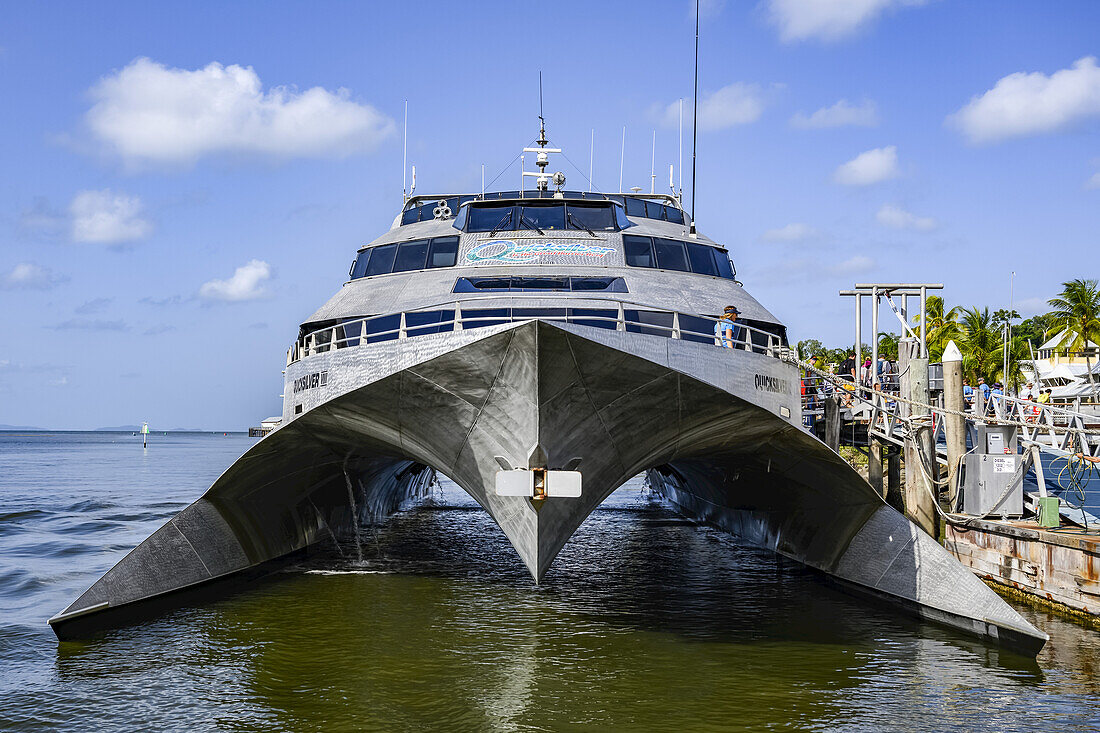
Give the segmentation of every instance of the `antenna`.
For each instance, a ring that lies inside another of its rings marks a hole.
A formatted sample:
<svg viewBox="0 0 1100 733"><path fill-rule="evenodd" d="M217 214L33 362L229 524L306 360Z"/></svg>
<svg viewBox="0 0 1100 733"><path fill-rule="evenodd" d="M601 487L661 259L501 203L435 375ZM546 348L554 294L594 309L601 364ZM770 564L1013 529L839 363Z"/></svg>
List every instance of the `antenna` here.
<svg viewBox="0 0 1100 733"><path fill-rule="evenodd" d="M590 160L588 181L589 183L588 191L591 192L593 185L593 169L594 147L594 127L591 131L590 150Z"/></svg>
<svg viewBox="0 0 1100 733"><path fill-rule="evenodd" d="M692 201L690 235L696 236L695 212L696 192L696 158L697 136L698 90L698 59L699 37L699 0L696 0L696 14L695 57L694 92L693 103L694 107L693 112L692 171Z"/></svg>
<svg viewBox="0 0 1100 733"><path fill-rule="evenodd" d="M669 187L674 196L676 192L674 182L674 167L671 163L669 166Z"/></svg>
<svg viewBox="0 0 1100 733"><path fill-rule="evenodd" d="M683 155L683 99L680 97L679 104L679 158L677 166L679 182L678 186L680 203L682 207L682 195L683 191L682 178L683 165L682 161Z"/></svg>
<svg viewBox="0 0 1100 733"><path fill-rule="evenodd" d="M651 153L651 194L655 193L655 130L653 130Z"/></svg>
<svg viewBox="0 0 1100 733"><path fill-rule="evenodd" d="M411 187L409 191L409 197L411 197L415 191L416 185L416 169L414 164L411 168L412 174L412 183Z"/></svg>
<svg viewBox="0 0 1100 733"><path fill-rule="evenodd" d="M624 125L622 135L621 154L620 163L619 194L623 192L622 186L623 178L623 166L625 154L625 136L626 128Z"/></svg>
<svg viewBox="0 0 1100 733"><path fill-rule="evenodd" d="M404 126L403 157L403 175L402 184L403 204L407 201L406 190L407 156L407 130L408 108L408 101L405 99Z"/></svg>

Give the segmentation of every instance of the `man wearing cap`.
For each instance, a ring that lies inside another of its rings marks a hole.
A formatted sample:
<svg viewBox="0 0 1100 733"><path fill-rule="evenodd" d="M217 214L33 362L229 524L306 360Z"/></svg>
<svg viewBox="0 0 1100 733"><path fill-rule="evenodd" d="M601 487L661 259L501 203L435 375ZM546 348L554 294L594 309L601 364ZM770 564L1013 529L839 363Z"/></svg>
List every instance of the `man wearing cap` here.
<svg viewBox="0 0 1100 733"><path fill-rule="evenodd" d="M735 348L735 346L740 340L740 327L737 323L737 318L739 314L739 310L733 305L729 305L724 310L723 316L715 323L714 330L715 345L721 346L727 348Z"/></svg>

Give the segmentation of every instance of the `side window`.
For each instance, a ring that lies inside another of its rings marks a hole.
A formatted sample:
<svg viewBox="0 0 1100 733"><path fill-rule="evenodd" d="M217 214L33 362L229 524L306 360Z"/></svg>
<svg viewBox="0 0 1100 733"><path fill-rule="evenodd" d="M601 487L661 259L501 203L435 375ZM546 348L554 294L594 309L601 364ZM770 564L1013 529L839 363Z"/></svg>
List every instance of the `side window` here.
<svg viewBox="0 0 1100 733"><path fill-rule="evenodd" d="M658 268L663 269L682 271L689 271L689 268L683 242L658 238L654 240Z"/></svg>
<svg viewBox="0 0 1100 733"><path fill-rule="evenodd" d="M728 256L728 252L717 248L714 253L720 277L732 280L736 278L735 270Z"/></svg>
<svg viewBox="0 0 1100 733"><path fill-rule="evenodd" d="M684 225L684 214L680 209L670 206L666 207L667 220L672 223Z"/></svg>
<svg viewBox="0 0 1100 733"><path fill-rule="evenodd" d="M636 198L626 197L625 202L626 212L628 216L637 217L646 217L645 201Z"/></svg>
<svg viewBox="0 0 1100 733"><path fill-rule="evenodd" d="M718 271L715 256L718 251L709 246L692 242L688 242L687 248L692 272L699 274L714 276L718 276Z"/></svg>
<svg viewBox="0 0 1100 733"><path fill-rule="evenodd" d="M351 279L356 279L364 277L366 273L366 271L372 250L370 248L359 253L352 268Z"/></svg>
<svg viewBox="0 0 1100 733"><path fill-rule="evenodd" d="M630 235L623 235L623 240L625 256L627 265L637 267L646 267L651 268L655 267L655 262L650 238Z"/></svg>
<svg viewBox="0 0 1100 733"><path fill-rule="evenodd" d="M370 250L371 256L365 271L364 276L370 276L389 273L392 269L397 249L397 244L390 244L376 247Z"/></svg>
<svg viewBox="0 0 1100 733"><path fill-rule="evenodd" d="M427 264L428 268L450 267L455 265L457 256L459 237L441 237L432 240L428 257Z"/></svg>
<svg viewBox="0 0 1100 733"><path fill-rule="evenodd" d="M646 214L647 218L662 220L665 220L665 211L666 207L664 205L654 202L646 202Z"/></svg>
<svg viewBox="0 0 1100 733"><path fill-rule="evenodd" d="M406 242L400 244L394 261L393 272L401 272L425 269L425 264L428 252L429 241L425 239Z"/></svg>

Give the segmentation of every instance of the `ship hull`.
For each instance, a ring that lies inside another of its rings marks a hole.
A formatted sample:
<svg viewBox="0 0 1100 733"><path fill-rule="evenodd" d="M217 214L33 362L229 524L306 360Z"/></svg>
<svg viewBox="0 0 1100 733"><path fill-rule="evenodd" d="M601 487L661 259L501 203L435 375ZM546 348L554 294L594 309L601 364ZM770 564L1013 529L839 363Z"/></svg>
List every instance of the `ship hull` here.
<svg viewBox="0 0 1100 733"><path fill-rule="evenodd" d="M704 521L936 620L1025 651L1037 652L1046 638L905 518L883 503L881 497L836 454L800 427L798 369L772 356L639 333L531 320L317 353L288 366L285 425L254 445L199 499L151 536L50 623L61 638L84 634L130 610L186 589L225 581L349 532L365 517L381 518L424 491L436 470L453 480L483 506L502 529L536 582L541 582L560 549L594 508L632 476L647 470L652 485L688 517ZM582 497L539 500L495 495L496 473L504 467L578 470L583 476Z"/></svg>

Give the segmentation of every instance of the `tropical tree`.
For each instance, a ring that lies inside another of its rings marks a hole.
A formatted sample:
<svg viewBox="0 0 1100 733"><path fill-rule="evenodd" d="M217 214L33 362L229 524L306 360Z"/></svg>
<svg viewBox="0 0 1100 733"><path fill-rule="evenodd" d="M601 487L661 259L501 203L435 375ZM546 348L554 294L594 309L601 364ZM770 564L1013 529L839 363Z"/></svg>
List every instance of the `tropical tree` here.
<svg viewBox="0 0 1100 733"><path fill-rule="evenodd" d="M797 342L796 349L800 359L805 360L812 360L826 351L822 342L816 339L807 339Z"/></svg>
<svg viewBox="0 0 1100 733"><path fill-rule="evenodd" d="M897 360L899 349L899 335L885 332L878 333L878 352L881 357L891 360Z"/></svg>
<svg viewBox="0 0 1100 733"><path fill-rule="evenodd" d="M1047 302L1053 309L1049 315L1051 322L1050 335L1064 331L1064 336L1057 346L1069 351L1084 352L1090 385L1096 386L1092 371L1092 350L1088 343L1100 344L1100 292L1097 288L1098 282L1094 279L1082 279L1078 278L1063 283L1063 293Z"/></svg>
<svg viewBox="0 0 1100 733"><path fill-rule="evenodd" d="M958 319L962 308L957 306L945 311L945 300L940 296L930 295L927 299L925 310L926 314L926 341L931 361L938 361L950 340L958 340L960 335ZM921 323L919 314L914 320L915 325Z"/></svg>
<svg viewBox="0 0 1100 733"><path fill-rule="evenodd" d="M957 343L963 356L963 370L966 377L975 381L980 377L992 382L995 375L1002 365L1002 340L998 328L992 323L992 317L988 308L980 310L976 307L963 310L962 316L957 325Z"/></svg>
<svg viewBox="0 0 1100 733"><path fill-rule="evenodd" d="M993 313L992 319L994 326L1002 326L1014 320L1019 320L1022 316L1014 309L999 309Z"/></svg>
<svg viewBox="0 0 1100 733"><path fill-rule="evenodd" d="M1030 351L1027 339L1021 336L1013 336L1007 345L1007 372L1005 368L1005 353L1002 349L1000 359L995 366L995 370L993 375L995 379L1002 382L1007 389L1011 384L1011 390L1018 393L1020 386L1026 378L1020 366L1023 362L1030 361Z"/></svg>
<svg viewBox="0 0 1100 733"><path fill-rule="evenodd" d="M1039 314L1024 320L1013 328L1013 333L1020 336L1033 343L1036 348L1046 340L1046 335L1051 327L1053 319L1048 314Z"/></svg>

